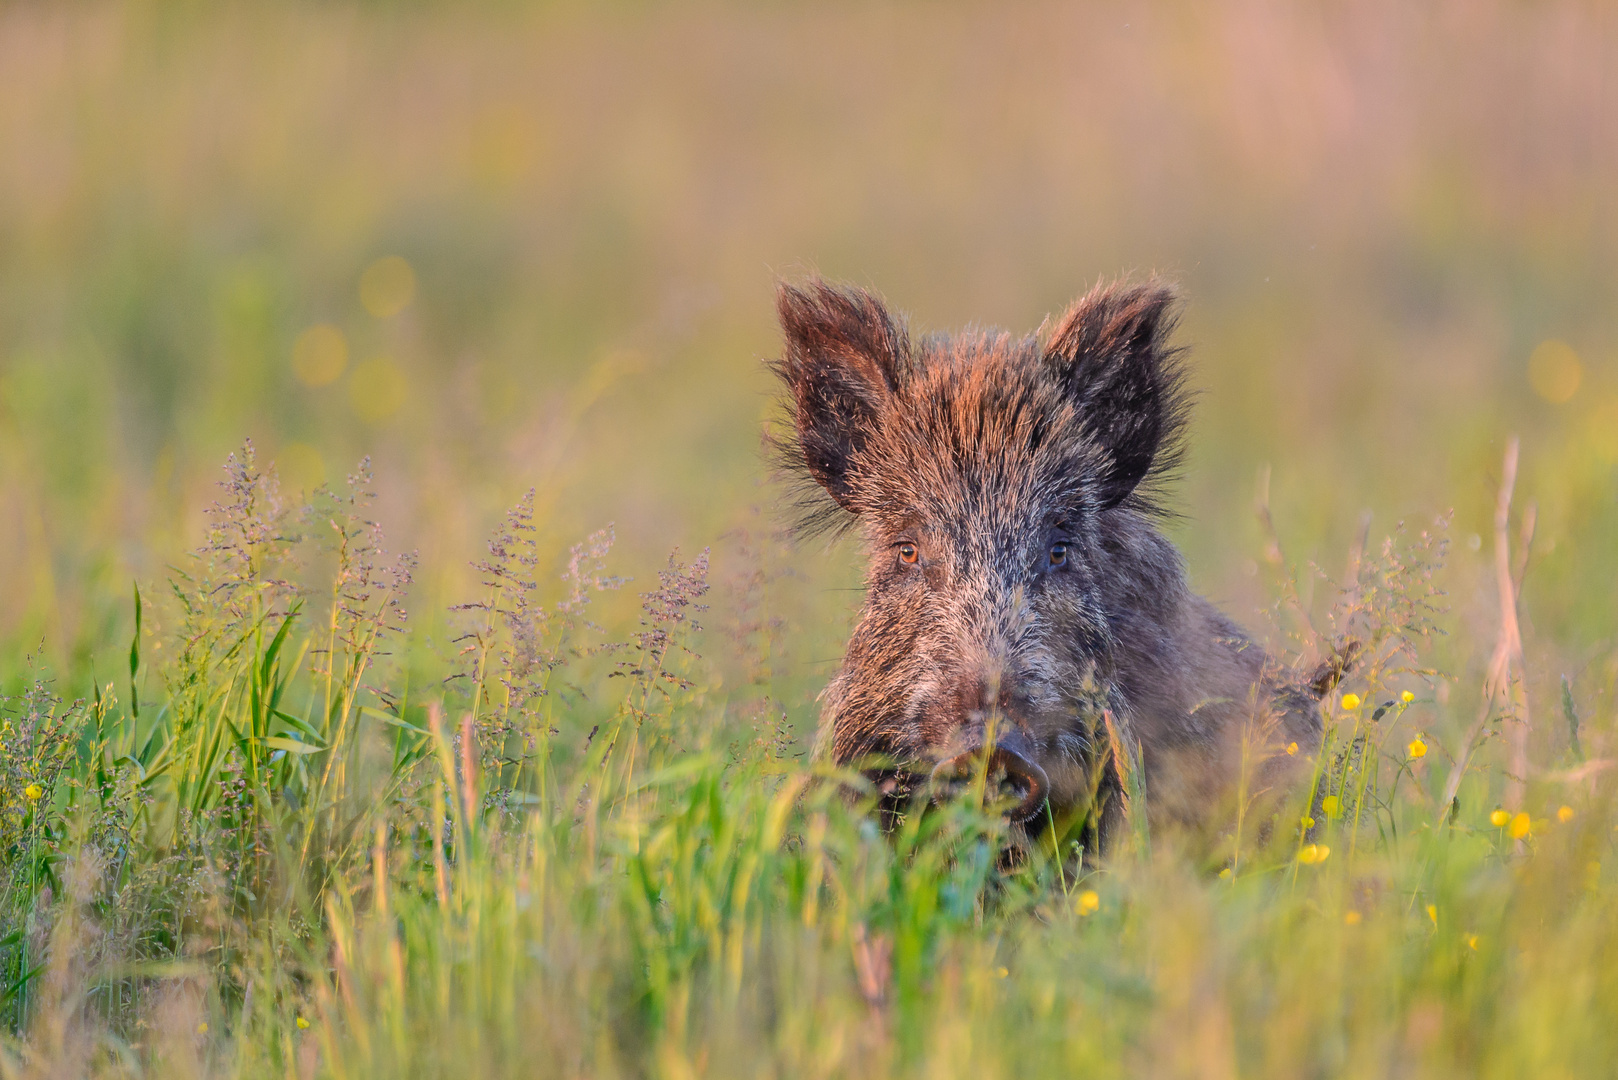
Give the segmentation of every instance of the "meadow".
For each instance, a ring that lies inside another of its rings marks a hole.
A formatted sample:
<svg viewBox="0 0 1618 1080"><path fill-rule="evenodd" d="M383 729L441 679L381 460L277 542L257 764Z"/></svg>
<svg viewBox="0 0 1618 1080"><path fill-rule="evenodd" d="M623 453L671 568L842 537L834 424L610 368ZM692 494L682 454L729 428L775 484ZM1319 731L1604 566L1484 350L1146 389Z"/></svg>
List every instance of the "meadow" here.
<svg viewBox="0 0 1618 1080"><path fill-rule="evenodd" d="M1335 12L1179 5L882 6L197 4L12 5L0 10L0 1064L5 1076L1595 1076L1618 1060L1618 808L1614 804L1618 494L1618 194L1618 29L1600 5L1363 5ZM770 378L773 279L816 271L875 287L922 328L1033 327L1099 278L1155 269L1179 281L1198 404L1170 527L1197 585L1290 662L1348 635L1367 653L1328 703L1328 740L1277 822L1231 821L1212 851L1152 827L1138 788L1116 849L1082 861L1063 837L1007 866L999 818L956 804L881 833L861 780L814 757L817 703L859 603L856 544L792 537L759 439L778 419Z"/></svg>

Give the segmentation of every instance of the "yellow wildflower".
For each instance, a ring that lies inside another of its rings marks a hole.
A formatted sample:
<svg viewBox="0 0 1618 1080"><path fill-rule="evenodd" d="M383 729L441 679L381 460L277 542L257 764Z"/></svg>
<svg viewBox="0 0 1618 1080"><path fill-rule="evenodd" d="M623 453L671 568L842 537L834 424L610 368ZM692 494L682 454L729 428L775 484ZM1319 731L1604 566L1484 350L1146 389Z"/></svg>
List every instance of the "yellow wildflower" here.
<svg viewBox="0 0 1618 1080"><path fill-rule="evenodd" d="M1574 811L1569 805L1563 805L1557 811L1557 817L1560 822L1565 823L1571 820L1574 816Z"/></svg>
<svg viewBox="0 0 1618 1080"><path fill-rule="evenodd" d="M1299 747L1297 742L1294 741L1288 744L1286 748L1286 752L1289 756L1294 755L1298 752Z"/></svg>
<svg viewBox="0 0 1618 1080"><path fill-rule="evenodd" d="M24 793L28 800L33 801L37 801L43 796L43 790L41 786L37 784L31 783L25 789Z"/></svg>
<svg viewBox="0 0 1618 1080"><path fill-rule="evenodd" d="M1401 692L1401 700L1403 703L1408 705L1414 701L1415 697L1414 693L1408 690Z"/></svg>
<svg viewBox="0 0 1618 1080"><path fill-rule="evenodd" d="M1218 876L1221 880L1228 880L1232 878L1233 872L1231 868L1227 866L1221 869Z"/></svg>
<svg viewBox="0 0 1618 1080"><path fill-rule="evenodd" d="M1301 863L1308 864L1316 864L1324 861L1329 857L1330 849L1326 845L1308 844L1299 851L1298 858Z"/></svg>
<svg viewBox="0 0 1618 1080"><path fill-rule="evenodd" d="M1078 895L1077 902L1077 910L1082 917L1093 913L1099 909L1100 902L1098 893L1092 890L1085 890Z"/></svg>
<svg viewBox="0 0 1618 1080"><path fill-rule="evenodd" d="M1525 812L1519 812L1510 819L1508 834L1513 840L1525 838L1531 831L1531 823L1529 815Z"/></svg>
<svg viewBox="0 0 1618 1080"><path fill-rule="evenodd" d="M997 969L996 975L1001 979L1006 979L1009 975L1009 968L1002 966Z"/></svg>
<svg viewBox="0 0 1618 1080"><path fill-rule="evenodd" d="M296 1017L295 1023L297 1028L301 1030L309 1028L310 1024L308 1020L300 1015Z"/></svg>
<svg viewBox="0 0 1618 1080"><path fill-rule="evenodd" d="M1504 828L1511 818L1510 813L1502 808L1497 807L1490 815L1489 820L1492 825L1497 828Z"/></svg>
<svg viewBox="0 0 1618 1080"><path fill-rule="evenodd" d="M1362 916L1360 912L1356 910L1348 910L1344 916L1344 924L1350 926L1358 925L1362 920Z"/></svg>
<svg viewBox="0 0 1618 1080"><path fill-rule="evenodd" d="M1422 737L1419 736L1408 744L1407 749L1409 756L1413 759L1418 759L1424 756L1427 752L1427 746Z"/></svg>
<svg viewBox="0 0 1618 1080"><path fill-rule="evenodd" d="M1334 795L1325 797L1322 801L1321 806L1322 811L1329 817L1333 818L1336 817L1340 809L1340 798Z"/></svg>
<svg viewBox="0 0 1618 1080"><path fill-rule="evenodd" d="M1300 820L1301 826L1305 829L1312 828L1315 824L1315 820L1310 816L1303 816Z"/></svg>
<svg viewBox="0 0 1618 1080"><path fill-rule="evenodd" d="M1348 693L1342 696L1341 702L1342 708L1350 712L1360 707L1361 699L1356 693Z"/></svg>
<svg viewBox="0 0 1618 1080"><path fill-rule="evenodd" d="M1477 951L1478 935L1476 934L1468 934L1466 937L1467 946L1473 951Z"/></svg>
<svg viewBox="0 0 1618 1080"><path fill-rule="evenodd" d="M198 1035L205 1034L209 1031L209 1026L206 1022L198 1023L197 1030Z"/></svg>
<svg viewBox="0 0 1618 1080"><path fill-rule="evenodd" d="M1436 905L1428 904L1426 907L1426 912L1429 918L1436 927L1437 924L1437 910Z"/></svg>

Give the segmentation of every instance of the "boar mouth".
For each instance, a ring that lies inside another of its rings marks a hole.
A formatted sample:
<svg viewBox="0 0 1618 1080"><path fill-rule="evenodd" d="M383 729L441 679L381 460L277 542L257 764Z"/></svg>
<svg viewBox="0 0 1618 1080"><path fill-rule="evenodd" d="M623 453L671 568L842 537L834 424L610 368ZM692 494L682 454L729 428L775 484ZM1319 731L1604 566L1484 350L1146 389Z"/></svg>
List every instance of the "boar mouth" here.
<svg viewBox="0 0 1618 1080"><path fill-rule="evenodd" d="M1044 807L1050 788L1050 782L1043 768L1034 761L1024 740L1015 733L1009 733L996 741L985 758L984 749L980 746L939 761L931 772L930 787L934 801L943 801L957 797L966 791L981 773L985 776L985 802L990 805L1016 799L1015 805L1005 813L1013 823L1022 824L1034 818Z"/></svg>

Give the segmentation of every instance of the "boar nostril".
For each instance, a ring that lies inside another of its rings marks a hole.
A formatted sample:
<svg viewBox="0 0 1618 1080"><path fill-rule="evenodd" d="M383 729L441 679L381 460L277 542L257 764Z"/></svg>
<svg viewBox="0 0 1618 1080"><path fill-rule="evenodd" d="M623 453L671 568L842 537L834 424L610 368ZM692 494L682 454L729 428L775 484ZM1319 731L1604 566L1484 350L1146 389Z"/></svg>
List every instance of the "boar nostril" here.
<svg viewBox="0 0 1618 1080"><path fill-rule="evenodd" d="M1048 778L1041 766L1022 754L1004 745L997 745L986 762L986 801L993 802L1005 787L1007 794L1019 800L1006 816L1013 822L1024 823L1036 816L1044 806L1050 787ZM931 773L931 787L935 801L957 796L985 765L982 759L982 749L978 748L939 762Z"/></svg>

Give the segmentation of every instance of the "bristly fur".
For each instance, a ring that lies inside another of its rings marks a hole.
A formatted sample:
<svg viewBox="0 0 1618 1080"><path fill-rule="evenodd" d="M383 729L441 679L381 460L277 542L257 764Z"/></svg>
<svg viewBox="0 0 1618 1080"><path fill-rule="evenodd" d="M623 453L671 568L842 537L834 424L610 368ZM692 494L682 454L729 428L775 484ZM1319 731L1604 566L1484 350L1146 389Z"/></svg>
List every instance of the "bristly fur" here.
<svg viewBox="0 0 1618 1080"><path fill-rule="evenodd" d="M1317 697L1282 671L1233 623L1189 589L1180 553L1159 531L1161 485L1179 461L1188 409L1181 350L1170 345L1176 300L1172 288L1157 280L1095 287L1055 321L1045 338L983 331L914 338L871 292L814 281L778 287L778 309L786 343L773 369L783 382L792 437L773 440L779 462L794 477L801 530L860 528L868 558L865 601L840 670L824 694L823 744L839 763L877 761L886 791L915 791L914 774L990 755L1023 792L1014 819L1029 828L1037 805L1060 817L1094 808L1102 720L1139 747L1154 816L1191 824L1214 819L1237 768L1246 768L1245 732L1312 747L1322 731ZM1249 778L1265 789L1298 758L1284 754Z"/></svg>
<svg viewBox="0 0 1618 1080"><path fill-rule="evenodd" d="M1183 462L1191 402L1187 389L1186 348L1168 344L1179 324L1178 296L1170 285L1154 277L1136 286L1125 283L1099 284L1074 303L1050 331L1046 355L1068 357L1073 363L1072 381L1081 388L1093 429L1103 428L1108 418L1125 429L1106 438L1100 430L1092 430L1093 437L1130 448L1137 457L1128 465L1138 474L1123 505L1155 517L1170 517L1164 494ZM1129 400L1132 374L1156 398L1150 424L1140 423L1142 402ZM1143 365L1145 370L1130 371L1131 365Z"/></svg>
<svg viewBox="0 0 1618 1080"><path fill-rule="evenodd" d="M999 330L927 335L914 345L905 321L868 290L812 279L801 286L778 283L776 304L785 339L782 356L768 365L786 389L776 420L764 433L769 460L786 482L793 528L800 536L839 535L855 524L845 476L827 473L863 449L863 445L831 446L814 420L817 414L876 420L884 399L908 385L914 377L969 345L990 361L1027 361L1042 355L1045 373L1028 364L1027 377L1065 388L1091 442L1112 448L1120 473L1121 505L1159 519L1173 516L1164 495L1182 463L1191 397L1186 388L1185 349L1167 344L1178 324L1177 298L1172 286L1154 277L1142 283L1099 284L1058 318L1042 345L1034 334L1018 340ZM1148 396L1155 407L1149 422L1143 422L1139 408Z"/></svg>
<svg viewBox="0 0 1618 1080"><path fill-rule="evenodd" d="M779 281L777 288L777 313L787 339L782 357L768 365L789 391L781 403L781 427L790 433L783 437L768 429L765 436L773 465L788 479L794 529L802 536L844 532L855 522L812 463L831 448L816 444L813 434L805 437L805 422L814 408L834 405L835 390L845 391L844 407L859 408L861 388L870 397L875 385L859 388L836 374L849 364L871 379L891 390L898 387L911 351L904 322L890 315L880 300L861 289L836 286L816 279L800 289ZM830 392L807 396L794 393L794 386L829 384Z"/></svg>

